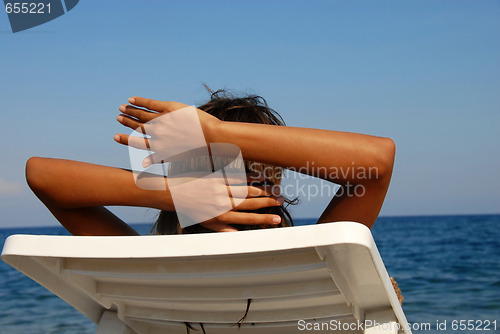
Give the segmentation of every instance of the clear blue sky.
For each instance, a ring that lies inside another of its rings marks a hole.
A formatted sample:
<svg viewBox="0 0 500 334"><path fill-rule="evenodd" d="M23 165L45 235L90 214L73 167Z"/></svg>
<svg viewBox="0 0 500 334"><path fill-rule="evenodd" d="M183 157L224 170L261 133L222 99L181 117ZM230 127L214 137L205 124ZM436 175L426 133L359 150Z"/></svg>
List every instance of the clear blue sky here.
<svg viewBox="0 0 500 334"><path fill-rule="evenodd" d="M500 213L500 130L500 1L450 1L401 0L393 1L179 1L82 0L71 12L39 27L12 34L6 13L0 13L0 87L3 128L0 134L0 226L56 225L55 220L29 190L24 180L24 163L31 156L59 157L123 167L128 167L127 150L113 142L113 134L123 131L115 120L118 106L134 95L198 105L208 97L202 85L260 94L283 115L289 125L366 133L394 138L397 146L395 172L381 215ZM299 217L317 217L328 199L320 198L304 203L293 211ZM154 210L115 208L121 217L131 222L154 220Z"/></svg>

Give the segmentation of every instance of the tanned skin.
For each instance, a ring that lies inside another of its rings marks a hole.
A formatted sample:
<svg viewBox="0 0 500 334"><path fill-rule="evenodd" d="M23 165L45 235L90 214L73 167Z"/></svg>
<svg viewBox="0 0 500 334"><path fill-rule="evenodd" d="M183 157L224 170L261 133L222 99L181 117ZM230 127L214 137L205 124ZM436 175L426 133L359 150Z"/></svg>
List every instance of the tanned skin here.
<svg viewBox="0 0 500 334"><path fill-rule="evenodd" d="M244 159L292 169L341 185L343 196L334 196L319 218L318 223L345 221L354 221L372 227L379 213L388 189L394 164L395 144L391 139L355 133L292 127L222 121L198 109L198 115L207 143L232 143L240 148ZM148 207L162 210L175 211L169 190L145 190L136 186L132 172L123 169L67 160L33 157L28 160L26 168L26 178L32 190L66 229L74 235L138 235L135 230L104 207L114 205ZM283 197L272 192L269 188L248 186L248 197L235 209L202 223L202 225L215 231L235 231L229 224L275 224L276 215L240 212L283 204ZM135 129L157 117L188 106L181 103L160 101L138 97L129 98L129 105L120 106L121 115L116 119L124 126ZM138 141L145 139L117 133L114 138L119 144L142 148ZM358 171L362 169L376 171L371 177L359 177L354 173L337 171L348 171L355 167ZM362 187L362 196L353 195L348 189L357 186Z"/></svg>

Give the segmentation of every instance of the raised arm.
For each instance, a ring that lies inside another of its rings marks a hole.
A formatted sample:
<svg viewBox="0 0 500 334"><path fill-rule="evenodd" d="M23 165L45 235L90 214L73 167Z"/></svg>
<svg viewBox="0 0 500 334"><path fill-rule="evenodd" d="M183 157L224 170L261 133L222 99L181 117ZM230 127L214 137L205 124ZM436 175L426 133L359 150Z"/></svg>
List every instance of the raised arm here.
<svg viewBox="0 0 500 334"><path fill-rule="evenodd" d="M128 171L122 169L68 160L34 157L28 160L26 167L26 178L29 186L38 197L65 228L74 235L138 235L131 227L106 209L104 205L127 205L160 208L171 203L168 192L142 190L135 185L132 174Z"/></svg>
<svg viewBox="0 0 500 334"><path fill-rule="evenodd" d="M361 134L324 130L222 121L198 109L198 114L206 140L210 143L230 143L236 145L241 149L244 159L280 166L330 181L341 185L340 194L335 196L317 222L329 222L347 220L360 222L371 228L381 209L391 178L395 152L395 145L391 139ZM117 119L124 125L135 129L154 118L186 106L176 102L167 102L135 97L128 101L135 106L123 106L119 109L125 114ZM119 133L114 139L121 143L134 146L133 138ZM356 186L358 191L353 191Z"/></svg>
<svg viewBox="0 0 500 334"><path fill-rule="evenodd" d="M148 207L168 211L174 211L173 201L167 185L163 190L146 190L137 186L131 171L123 169L68 160L34 157L28 160L26 167L26 178L31 189L65 228L74 235L137 235L136 231L103 206L127 206ZM274 215L229 211L204 223L205 227L217 231L231 231L235 229L228 226L227 222L239 224L273 224ZM249 210L279 205L280 198L269 196L270 192L260 187L246 187L248 191L248 198L243 201L242 205L244 209ZM213 197L206 200L212 201Z"/></svg>
<svg viewBox="0 0 500 334"><path fill-rule="evenodd" d="M372 227L381 209L391 178L395 153L395 145L391 139L352 133L304 128L284 127L268 125L227 122L221 122L209 133L208 138L215 142L222 142L227 141L240 147L245 159L253 160L284 167L339 184L341 187L317 222L352 221L359 222Z"/></svg>

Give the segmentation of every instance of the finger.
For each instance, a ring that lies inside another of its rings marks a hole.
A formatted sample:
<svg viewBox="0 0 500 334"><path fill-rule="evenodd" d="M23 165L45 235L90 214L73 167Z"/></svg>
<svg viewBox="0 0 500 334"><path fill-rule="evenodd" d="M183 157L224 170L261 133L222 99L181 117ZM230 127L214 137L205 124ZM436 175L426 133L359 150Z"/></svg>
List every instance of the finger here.
<svg viewBox="0 0 500 334"><path fill-rule="evenodd" d="M245 186L237 185L231 185L227 187L229 192L230 190L232 198L242 198L257 197L272 196L276 197L281 196L281 190L279 186L267 186L259 187L251 186L243 185Z"/></svg>
<svg viewBox="0 0 500 334"><path fill-rule="evenodd" d="M244 183L248 185L249 184L257 186L266 185L272 185L272 183L270 184L265 183L267 182L262 174L257 174L251 173L253 174L246 173L245 177L240 173L229 173L226 175L227 183L230 184L240 184Z"/></svg>
<svg viewBox="0 0 500 334"><path fill-rule="evenodd" d="M169 101L162 101L150 99L139 97L132 97L127 101L132 104L139 107L147 108L147 109L159 112L168 112L187 107L187 105L181 103Z"/></svg>
<svg viewBox="0 0 500 334"><path fill-rule="evenodd" d="M282 205L284 202L284 198L280 196L278 197L264 197L248 198L241 201L236 207L237 210L255 210L268 207L273 207Z"/></svg>
<svg viewBox="0 0 500 334"><path fill-rule="evenodd" d="M119 143L123 145L125 145L139 149L145 150L149 150L149 142L147 138L141 137L131 136L124 134L117 134L114 136L114 140Z"/></svg>
<svg viewBox="0 0 500 334"><path fill-rule="evenodd" d="M262 186L258 187L254 186L248 186L248 196L246 197L253 197L272 196L277 197L281 196L281 187L278 185L271 186L269 185L265 185L267 186Z"/></svg>
<svg viewBox="0 0 500 334"><path fill-rule="evenodd" d="M141 127L142 126L144 126L144 123L139 121L136 119L124 114L122 114L117 117L117 121L121 124L125 126L134 130L135 130Z"/></svg>
<svg viewBox="0 0 500 334"><path fill-rule="evenodd" d="M125 105L126 104L119 106L119 110L123 113L131 117L133 117L140 121L144 123L148 122L157 117L161 115L161 114L134 107L135 106Z"/></svg>
<svg viewBox="0 0 500 334"><path fill-rule="evenodd" d="M205 222L199 224L203 226L204 227L210 229L216 232L234 232L238 231L238 230L231 226L227 224L218 222Z"/></svg>
<svg viewBox="0 0 500 334"><path fill-rule="evenodd" d="M250 190L250 187L245 184L246 185L236 185L238 186L233 185L227 186L227 191L233 198L237 198L241 199L249 197L262 196L266 196L262 194L260 195L256 194L259 193L264 193L258 189L256 189ZM250 191L252 191L252 196L250 195Z"/></svg>
<svg viewBox="0 0 500 334"><path fill-rule="evenodd" d="M217 217L218 222L234 224L249 225L277 225L281 223L281 218L279 215L251 213L234 211L229 211Z"/></svg>

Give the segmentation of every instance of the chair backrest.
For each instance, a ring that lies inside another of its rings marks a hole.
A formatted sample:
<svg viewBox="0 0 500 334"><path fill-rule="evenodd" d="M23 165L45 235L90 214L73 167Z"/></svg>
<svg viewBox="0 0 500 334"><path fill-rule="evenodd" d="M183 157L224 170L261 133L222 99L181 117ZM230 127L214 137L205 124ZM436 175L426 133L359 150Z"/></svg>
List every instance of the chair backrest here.
<svg viewBox="0 0 500 334"><path fill-rule="evenodd" d="M309 226L224 233L166 236L120 237L87 237L14 235L7 238L2 254L3 260L50 290L98 324L104 311L109 310L116 312L118 318L137 333L186 333L186 325L198 330L202 326L206 333L303 333L304 329L322 325L325 333L331 333L336 325L343 333L347 327L356 324L354 332L365 330L361 324L378 319L373 316L382 313L401 332L411 333L369 229L358 223L343 222Z"/></svg>

